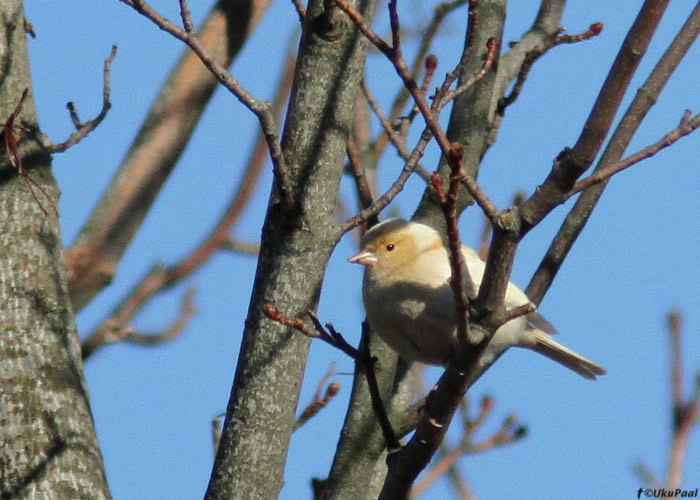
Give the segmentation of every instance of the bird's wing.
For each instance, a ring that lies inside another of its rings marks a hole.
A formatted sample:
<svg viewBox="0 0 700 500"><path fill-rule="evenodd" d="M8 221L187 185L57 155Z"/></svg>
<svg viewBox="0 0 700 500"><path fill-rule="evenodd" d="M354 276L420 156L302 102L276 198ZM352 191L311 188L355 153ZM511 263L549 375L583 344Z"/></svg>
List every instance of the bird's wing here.
<svg viewBox="0 0 700 500"><path fill-rule="evenodd" d="M528 324L530 327L548 334L556 334L557 332L556 328L538 312L534 312L527 316Z"/></svg>

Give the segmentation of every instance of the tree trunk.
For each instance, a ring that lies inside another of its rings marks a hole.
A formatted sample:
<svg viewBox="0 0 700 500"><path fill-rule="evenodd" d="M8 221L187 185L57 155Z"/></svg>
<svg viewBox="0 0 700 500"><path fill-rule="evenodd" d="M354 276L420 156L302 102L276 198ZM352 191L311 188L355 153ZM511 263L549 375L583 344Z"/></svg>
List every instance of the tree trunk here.
<svg viewBox="0 0 700 500"><path fill-rule="evenodd" d="M340 226L336 218L339 185L343 170L347 138L352 125L355 99L362 74L367 44L347 18L329 2L311 1L308 6L282 144L292 202L287 201L279 189L280 177L272 193L263 230L259 262L226 420L206 498L210 500L227 499L266 500L277 498L283 483L283 473L310 341L298 332L266 318L262 310L264 303L272 303L288 316L303 316L307 310L316 308L328 259L340 236ZM375 1L356 2L356 8L371 20ZM324 2L331 13L324 12Z"/></svg>
<svg viewBox="0 0 700 500"><path fill-rule="evenodd" d="M68 297L62 246L57 216L48 197L56 203L59 194L50 170L50 157L38 128L31 92L14 124L19 138L19 153L25 167L38 186L31 186L28 180L20 176L4 144L0 152L0 444L0 498L66 500L80 498L103 499L110 498L90 410L74 316ZM0 118L3 123L11 116L25 88L31 87L21 0L4 0L0 5Z"/></svg>

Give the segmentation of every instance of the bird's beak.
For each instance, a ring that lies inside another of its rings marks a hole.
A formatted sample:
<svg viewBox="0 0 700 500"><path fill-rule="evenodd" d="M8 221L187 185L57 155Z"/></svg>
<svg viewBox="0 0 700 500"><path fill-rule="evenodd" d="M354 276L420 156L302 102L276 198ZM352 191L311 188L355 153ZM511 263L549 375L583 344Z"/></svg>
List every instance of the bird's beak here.
<svg viewBox="0 0 700 500"><path fill-rule="evenodd" d="M371 250L364 249L359 252L348 259L348 262L353 263L361 264L366 266L370 266L377 263L377 257Z"/></svg>

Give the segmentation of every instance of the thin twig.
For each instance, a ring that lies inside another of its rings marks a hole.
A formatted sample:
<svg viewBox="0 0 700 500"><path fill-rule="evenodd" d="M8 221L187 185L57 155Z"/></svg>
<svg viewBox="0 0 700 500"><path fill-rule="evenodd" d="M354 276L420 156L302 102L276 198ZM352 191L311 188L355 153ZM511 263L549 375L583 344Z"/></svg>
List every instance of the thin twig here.
<svg viewBox="0 0 700 500"><path fill-rule="evenodd" d="M671 312L668 317L668 329L671 346L671 398L673 417L673 426L666 482L666 487L673 492L682 485L683 465L690 436L697 424L700 410L700 373L696 378L691 396L686 400L683 395L682 334L681 317L679 312Z"/></svg>
<svg viewBox="0 0 700 500"><path fill-rule="evenodd" d="M313 330L303 319L290 317L281 313L277 308L270 304L264 304L263 313L270 319L288 327L294 328L309 338L318 339L340 350L361 365L365 373L374 412L378 419L389 450L395 450L400 448L400 443L390 422L380 394L374 368L377 359L371 356L366 345L362 345L359 351L346 342L342 335L336 331L331 323L326 323L325 328L312 311L306 311L313 324ZM363 338L366 338L367 323L363 322Z"/></svg>
<svg viewBox="0 0 700 500"><path fill-rule="evenodd" d="M369 207L344 222L342 226L342 233L345 234L375 216L389 204L403 189L408 180L414 171L428 144L433 136L431 132L427 126L423 131L419 140L405 164L400 174L389 189L382 195Z"/></svg>
<svg viewBox="0 0 700 500"><path fill-rule="evenodd" d="M84 307L108 284L113 281L118 264L143 221L161 189L173 171L205 108L218 86L218 80L189 47L183 44L182 54L165 81L127 153L109 185L66 253L68 283L73 307L77 312ZM224 67L228 67L249 38L272 0L244 0L240 2L215 2L197 33L207 49Z"/></svg>
<svg viewBox="0 0 700 500"><path fill-rule="evenodd" d="M469 193L483 211L484 215L488 218L492 225L497 223L497 221L501 213L497 206L495 205L477 183L473 176L462 170L457 174L459 180L465 187Z"/></svg>
<svg viewBox="0 0 700 500"><path fill-rule="evenodd" d="M365 209L371 206L373 201L372 191L368 183L365 173L365 167L360 158L354 139L350 135L347 142L346 149L347 155L355 183L357 192L361 207L361 209ZM370 226L378 223L378 218L375 216L368 221Z"/></svg>
<svg viewBox="0 0 700 500"><path fill-rule="evenodd" d="M638 461L633 464L632 468L634 472L646 487L653 488L662 488L661 484L656 478L647 465L641 462L642 461Z"/></svg>
<svg viewBox="0 0 700 500"><path fill-rule="evenodd" d="M394 147L401 158L405 161L409 160L411 154L404 142L404 137L395 131L391 123L382 110L379 104L371 91L367 86L364 80L361 83L363 91L369 105L379 120L384 132L380 137L387 137ZM430 173L420 164L416 164L415 170L426 182L430 182ZM379 138L375 144L375 155L377 151L376 146L379 142Z"/></svg>
<svg viewBox="0 0 700 500"><path fill-rule="evenodd" d="M120 0L153 22L160 28L188 45L223 86L227 88L237 99L256 115L260 123L272 161L275 181L282 200L290 207L294 206L291 177L283 155L280 141L277 122L271 110L271 103L253 97L225 67L221 65L207 49L195 33L190 33L174 24L161 15L143 0ZM183 16L187 16L187 11L182 11Z"/></svg>
<svg viewBox="0 0 700 500"><path fill-rule="evenodd" d="M117 53L117 46L113 44L110 54L104 63L103 78L103 99L102 108L99 114L93 119L83 123L78 119L75 104L70 101L67 105L70 113L71 119L76 127L76 131L71 134L67 140L61 143L51 145L49 149L53 153L60 153L75 145L83 139L98 126L103 121L111 107L110 96L110 75L111 65Z"/></svg>
<svg viewBox="0 0 700 500"><path fill-rule="evenodd" d="M506 446L518 441L525 437L527 431L526 427L518 423L516 415L510 415L505 418L499 429L494 432L488 437L480 441L475 441L475 434L485 423L493 408L493 399L487 396L482 399L482 403L478 413L474 418L469 417L465 404L461 406L463 419L462 436L460 442L450 450L446 452L421 481L417 483L412 492L412 498L418 498L429 486L455 466L459 458L466 455L480 453L493 449Z"/></svg>
<svg viewBox="0 0 700 500"><path fill-rule="evenodd" d="M340 350L353 359L357 361L360 357L358 350L345 341L344 337L336 331L330 323L325 324L328 329L324 328L316 316L312 311L306 311L313 324L313 328L308 325L305 321L299 318L292 318L281 313L276 307L271 304L265 304L263 307L263 312L268 318L285 326L293 328L310 338L316 338Z"/></svg>
<svg viewBox="0 0 700 500"><path fill-rule="evenodd" d="M177 316L168 327L157 333L138 333L129 322L132 316L125 313L112 315L90 334L81 344L82 355L85 360L97 350L107 345L125 341L144 346L155 346L174 339L182 333L196 311L193 300L194 289L189 289L184 296ZM151 272L151 276L158 276L158 268ZM131 298L131 302L141 302L136 298Z"/></svg>
<svg viewBox="0 0 700 500"><path fill-rule="evenodd" d="M7 156L9 162L17 171L18 175L23 177L32 196L37 205L46 217L48 213L39 200L34 190L34 186L39 190L50 203L57 218L59 217L59 213L56 204L46 190L34 180L24 166L22 158L19 151L19 144L20 138L15 132L15 122L18 118L29 91L28 86L24 90L14 110L7 119L0 130L0 148L2 148Z"/></svg>
<svg viewBox="0 0 700 500"><path fill-rule="evenodd" d="M669 0L646 0L628 33L609 71L605 81L575 145L571 148L565 148L557 157L547 179L522 206L520 212L522 223L519 230L521 238L559 204L562 197L567 193L582 174L588 169L600 150L622 102L624 96L665 10Z"/></svg>
<svg viewBox="0 0 700 500"><path fill-rule="evenodd" d="M619 123L603 153L595 171L601 170L619 161L647 113L658 97L676 68L696 39L700 30L700 4L697 4L677 35L661 57L647 79L637 93ZM558 232L526 290L527 295L533 303L539 304L549 288L562 264L590 217L606 186L604 182L585 190L577 200Z"/></svg>
<svg viewBox="0 0 700 500"><path fill-rule="evenodd" d="M394 46L390 46L375 33L356 9L346 0L335 0L336 4L348 15L358 28L393 64L397 73L412 96L426 123L426 128L422 133L421 138L412 155L416 162L430 139L434 135L444 155L449 156L452 146L448 140L439 122L437 113L442 102L442 90L439 90L433 100L432 107L428 105L424 95L411 75L400 49L400 37L398 33L398 19L392 20L392 38ZM400 191L415 167L407 162L402 173L389 191L369 208L346 222L342 227L345 233L360 224L383 208ZM491 38L487 44L488 52L483 66L490 69L499 45ZM450 86L443 84L444 91ZM395 9L395 5L390 4L390 8ZM477 83L475 78L470 84ZM486 74L482 72L481 77ZM446 81L450 78L448 74Z"/></svg>
<svg viewBox="0 0 700 500"><path fill-rule="evenodd" d="M316 392L311 401L298 417L293 427L293 431L296 431L322 410L338 393L340 389L340 383L336 381L326 386L328 379L333 375L335 366L332 362L326 373L318 384ZM322 392L325 387L325 392L322 397Z"/></svg>
<svg viewBox="0 0 700 500"><path fill-rule="evenodd" d="M446 222L451 270L450 285L453 292L457 317L457 337L460 342L466 342L469 322L468 307L469 302L465 288L469 276L466 261L461 246L456 207L459 190L459 177L462 167L463 150L459 144L454 144L448 159L451 169L449 188L447 193L444 192L442 178L436 171L433 175L432 184L436 191L441 204Z"/></svg>
<svg viewBox="0 0 700 500"><path fill-rule="evenodd" d="M191 14L187 4L186 0L179 0L181 17L183 22L183 26L186 32L191 34L195 32L194 25L191 18Z"/></svg>
<svg viewBox="0 0 700 500"><path fill-rule="evenodd" d="M700 127L700 113L691 118L689 109L684 114L678 127L665 135L658 141L627 157L615 163L596 171L588 177L577 182L571 190L569 196L576 194L595 185L608 181L614 175L656 154L663 149L673 144L682 138L688 135Z"/></svg>
<svg viewBox="0 0 700 500"><path fill-rule="evenodd" d="M515 83L509 95L500 99L497 108L496 114L502 117L506 108L514 103L520 94L534 62L552 48L559 45L574 43L589 39L599 34L603 28L603 24L599 22L591 25L586 32L576 35L563 35L555 34L549 38L546 42L534 48L527 53L522 63Z"/></svg>
<svg viewBox="0 0 700 500"><path fill-rule="evenodd" d="M212 230L200 243L178 262L168 267L154 266L134 287L112 312L107 320L88 336L82 343L83 359L87 358L104 344L103 332L108 331L116 325L126 325L131 323L134 317L153 296L173 287L202 266L215 253L221 249L238 251L244 254L254 255L260 247L256 244L243 244L234 239L230 235L253 195L267 158L264 134L260 132L246 165L245 171L229 204ZM272 111L277 116L282 110L291 85L295 59L291 56L287 61L273 103Z"/></svg>
<svg viewBox="0 0 700 500"><path fill-rule="evenodd" d="M220 249L243 255L258 256L260 249L260 243L253 243L241 241L234 238L230 238L221 244Z"/></svg>
<svg viewBox="0 0 700 500"><path fill-rule="evenodd" d="M145 346L153 346L162 344L170 341L179 336L184 330L193 316L198 312L194 303L194 288L190 288L183 297L179 312L177 316L169 326L157 333L143 333L128 329L123 339L125 342Z"/></svg>
<svg viewBox="0 0 700 500"><path fill-rule="evenodd" d="M420 44L413 61L410 71L411 78L417 79L419 75L423 65L428 63L428 57L437 60L436 56L428 56L428 52L441 24L448 14L467 3L467 0L456 0L452 2L447 2L440 4L435 7L431 21L425 30L420 42ZM410 95L406 87L402 85L394 100L389 112L388 119L388 123L395 123L398 119ZM376 162L385 149L387 144L387 138L392 139L391 135L380 135L375 144L373 150ZM400 133L403 138L408 131ZM424 179L429 183L429 174ZM420 175L422 166L421 166L417 170Z"/></svg>

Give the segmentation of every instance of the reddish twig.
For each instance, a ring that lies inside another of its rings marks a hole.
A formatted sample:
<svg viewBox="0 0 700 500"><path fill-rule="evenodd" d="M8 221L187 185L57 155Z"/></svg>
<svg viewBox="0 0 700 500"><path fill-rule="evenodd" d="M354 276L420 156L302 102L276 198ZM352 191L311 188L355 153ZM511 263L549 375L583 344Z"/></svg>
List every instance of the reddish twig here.
<svg viewBox="0 0 700 500"><path fill-rule="evenodd" d="M378 420L389 450L395 450L400 448L400 443L390 422L380 394L374 366L377 360L369 352L365 344L358 350L348 344L340 333L328 321L324 327L312 311L306 311L313 324L313 329L302 319L289 317L281 313L277 308L270 304L264 304L263 309L264 314L270 319L284 325L295 329L310 338L316 338L340 350L361 365L364 370L367 381L373 409ZM367 326L366 321L363 325L363 338L366 338L366 330Z"/></svg>
<svg viewBox="0 0 700 500"><path fill-rule="evenodd" d="M252 243L248 242L240 241L234 238L229 238L221 244L220 249L229 251L235 253L244 255L257 256L259 253L260 247L260 243Z"/></svg>
<svg viewBox="0 0 700 500"><path fill-rule="evenodd" d="M667 328L670 342L670 394L672 418L672 434L669 450L666 483L663 487L669 491L675 491L682 485L683 465L690 436L698 423L700 412L700 372L696 373L692 392L690 397L686 399L683 395L683 379L682 334L681 316L679 312L674 311L668 314L668 324ZM655 476L643 462L639 461L633 465L633 470L643 483L649 488L661 488L661 485Z"/></svg>
<svg viewBox="0 0 700 500"><path fill-rule="evenodd" d="M443 211L446 223L450 256L451 274L450 283L453 293L458 321L457 326L457 337L462 342L466 342L468 330L468 306L469 300L466 293L465 284L468 279L468 271L466 261L461 249L461 244L458 225L456 205L458 197L459 181L459 176L462 166L463 149L459 144L455 143L450 151L448 158L451 169L449 188L447 193L444 192L442 179L436 171L433 175L432 184L437 192Z"/></svg>
<svg viewBox="0 0 700 500"><path fill-rule="evenodd" d="M411 156L417 162L430 139L434 136L443 154L448 157L452 147L438 120L438 115L444 99L443 95L449 87L449 83L444 83L440 90L434 95L432 106L428 105L424 95L411 75L400 49L400 38L398 32L398 18L392 20L392 38L394 46L390 46L385 42L371 29L362 16L347 0L335 0L336 4L348 15L358 28L393 64L397 73L412 96L418 108L426 123L426 128L423 132L419 141ZM349 231L383 209L400 191L415 167L409 159L406 164L402 173L387 193L366 210L346 222L343 226L343 232ZM491 38L487 44L488 52L484 62L484 68L490 69L499 45ZM472 85L487 73L480 72L478 78L470 79L469 85ZM457 74L459 68L465 59L464 56L454 73ZM444 82L453 82L449 74ZM395 9L395 4L390 4L390 9Z"/></svg>
<svg viewBox="0 0 700 500"><path fill-rule="evenodd" d="M0 148L4 149L10 163L17 171L20 176L24 178L32 196L44 215L48 215L48 213L39 200L34 190L34 186L40 191L49 202L57 218L59 213L55 203L45 189L32 178L24 166L19 150L19 143L20 137L15 131L15 122L18 118L26 98L28 94L29 88L25 88L15 109L5 122L0 131Z"/></svg>
<svg viewBox="0 0 700 500"><path fill-rule="evenodd" d="M456 98L470 88L477 82L484 77L493 65L497 53L498 43L495 39L490 39L487 43L487 54L481 69L475 74L461 84L456 89L449 91L446 89L442 91L437 111L441 110L445 105ZM459 65L466 64L466 59L462 62ZM457 68L454 73L458 74L459 70Z"/></svg>
<svg viewBox="0 0 700 500"><path fill-rule="evenodd" d="M469 193L483 211L484 215L488 218L492 225L496 225L501 214L501 213L497 206L490 200L486 194L477 183L473 176L463 171L459 171L454 175L457 175L458 179L465 187Z"/></svg>
<svg viewBox="0 0 700 500"><path fill-rule="evenodd" d="M691 397L685 399L683 395L682 333L681 316L678 312L671 312L668 317L668 329L671 346L671 399L673 419L672 439L669 454L669 459L666 482L666 488L673 491L681 487L683 471L683 464L690 435L698 422L700 406L700 374L697 375Z"/></svg>
<svg viewBox="0 0 700 500"><path fill-rule="evenodd" d="M331 323L326 323L326 328L323 327L315 314L311 311L307 311L307 314L311 320L313 327L309 326L305 321L299 318L291 318L280 312L277 308L270 304L263 305L263 312L268 318L285 326L293 328L310 338L316 338L340 350L356 361L360 359L359 351L350 345L341 334L337 332Z"/></svg>
<svg viewBox="0 0 700 500"><path fill-rule="evenodd" d="M109 185L66 254L71 301L75 310L79 311L113 279L118 264L179 159L218 83L214 75L188 47L184 46L181 56L169 74L127 153ZM270 0L245 0L241 2L216 2L197 33L201 41L222 66L228 67L256 26L269 5Z"/></svg>
<svg viewBox="0 0 700 500"><path fill-rule="evenodd" d="M49 148L52 153L63 152L75 145L83 139L98 126L103 121L111 107L110 96L110 73L111 65L117 53L117 46L113 44L110 54L104 63L103 78L103 99L102 108L98 115L93 119L83 123L78 118L75 105L72 101L67 104L71 118L76 128L66 141L58 144L54 144Z"/></svg>
<svg viewBox="0 0 700 500"><path fill-rule="evenodd" d="M365 173L365 166L361 160L353 137L349 135L346 147L347 155L353 177L355 181L356 189L362 210L371 206L373 202L372 190L367 180ZM375 216L368 220L370 227L378 222L378 218Z"/></svg>
<svg viewBox="0 0 700 500"><path fill-rule="evenodd" d="M428 52L442 22L449 13L462 6L468 1L466 0L454 0L456 1L443 3L436 6L431 21L425 30L420 42L420 44L413 61L410 71L411 78L417 79L419 75L423 65L428 63ZM388 117L388 123L395 123L398 119L410 95L405 86L402 86L395 99L391 107ZM387 138L392 139L391 135L381 135L377 140L374 146L374 151L375 161L377 161L387 146ZM423 178L429 182L429 175ZM405 137L407 131L400 134ZM419 173L421 169L416 169ZM436 60L434 56L431 57Z"/></svg>
<svg viewBox="0 0 700 500"><path fill-rule="evenodd" d="M180 335L184 330L193 316L198 312L194 302L194 296L195 292L194 288L189 288L183 297L179 312L177 316L169 326L157 333L142 333L129 329L123 340L130 343L145 346L152 346L159 345L174 339Z"/></svg>
<svg viewBox="0 0 700 500"><path fill-rule="evenodd" d="M327 381L334 374L334 363L331 363L329 369L319 383L316 392L313 397L311 402L307 406L301 413L294 424L293 429L295 431L305 424L326 406L338 393L340 389L340 383L336 381L326 386ZM325 392L322 397L322 392L325 386Z"/></svg>
<svg viewBox="0 0 700 500"><path fill-rule="evenodd" d="M509 95L499 99L496 115L503 116L505 109L517 100L531 69L534 62L549 50L557 45L574 43L589 39L599 34L603 28L603 24L599 22L591 25L586 32L576 35L561 35L562 27L559 32L553 35L544 43L532 49L526 54L520 67L516 81Z"/></svg>
<svg viewBox="0 0 700 500"><path fill-rule="evenodd" d="M423 156L425 149L433 136L429 128L427 126L423 131L417 144L405 164L400 174L389 189L367 208L363 210L358 214L345 221L342 226L342 234L346 233L375 216L389 204L403 189L408 180L417 167L419 159Z"/></svg>
<svg viewBox="0 0 700 500"><path fill-rule="evenodd" d="M189 289L183 297L180 309L176 317L169 326L157 333L138 333L129 322L132 317L124 314L111 316L106 320L81 343L82 357L86 359L103 346L124 341L143 346L153 346L162 344L175 338L182 333L193 315L197 312L193 301L194 289Z"/></svg>

